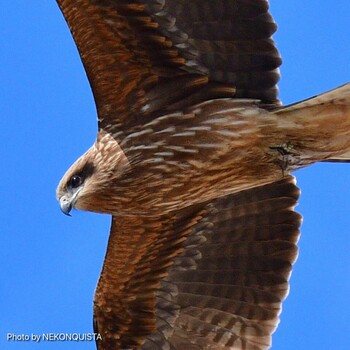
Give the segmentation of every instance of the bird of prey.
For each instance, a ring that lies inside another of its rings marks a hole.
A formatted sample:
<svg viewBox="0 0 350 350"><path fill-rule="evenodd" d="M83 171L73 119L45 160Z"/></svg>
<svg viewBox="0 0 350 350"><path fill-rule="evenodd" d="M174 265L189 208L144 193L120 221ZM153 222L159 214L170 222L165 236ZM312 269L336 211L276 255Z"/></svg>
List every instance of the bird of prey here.
<svg viewBox="0 0 350 350"><path fill-rule="evenodd" d="M297 246L301 216L294 211L300 193L290 172L318 161L348 161L350 157L350 84L284 108L279 100L277 86L281 58L271 37L277 27L270 14L268 0L57 0L76 43L92 89L98 114L98 136L92 147L72 165L59 183L57 195L62 211L68 215L72 208L112 215L111 231L104 263L95 294L93 323L95 332L100 334L97 345L98 350L131 349L236 349L259 350L270 348L272 335L278 324L281 305L288 293L290 274L298 253Z"/></svg>

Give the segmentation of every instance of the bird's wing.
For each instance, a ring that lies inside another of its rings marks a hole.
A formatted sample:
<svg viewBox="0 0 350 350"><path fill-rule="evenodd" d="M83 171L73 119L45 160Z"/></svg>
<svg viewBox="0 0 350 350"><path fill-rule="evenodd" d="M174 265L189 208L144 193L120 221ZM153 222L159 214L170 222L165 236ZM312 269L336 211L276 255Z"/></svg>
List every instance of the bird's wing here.
<svg viewBox="0 0 350 350"><path fill-rule="evenodd" d="M296 259L301 218L294 210L299 194L293 177L289 176L277 182L233 194L203 205L189 208L172 216L160 218L113 218L111 233L103 269L96 291L94 306L94 317L95 331L100 332L103 340L98 342L98 349L126 348L159 349L239 349L258 350L270 348L272 334L278 324L281 305L289 290L288 282L293 264Z"/></svg>
<svg viewBox="0 0 350 350"><path fill-rule="evenodd" d="M271 37L277 27L268 11L268 0L262 0L120 0L57 0L72 33L77 46L93 91L99 118L99 127L104 129L125 130L130 126L143 125L145 120L168 111L185 107L207 99L227 97L252 98L261 100L266 105L274 106L278 104L276 83L279 79L279 69L281 59Z"/></svg>

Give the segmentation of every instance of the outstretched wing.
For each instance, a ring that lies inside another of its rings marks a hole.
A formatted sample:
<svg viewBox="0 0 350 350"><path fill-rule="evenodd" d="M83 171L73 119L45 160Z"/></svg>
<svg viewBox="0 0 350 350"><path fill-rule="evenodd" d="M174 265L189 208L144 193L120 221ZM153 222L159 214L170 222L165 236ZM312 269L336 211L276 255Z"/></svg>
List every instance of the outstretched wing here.
<svg viewBox="0 0 350 350"><path fill-rule="evenodd" d="M153 218L114 217L105 262L96 292L94 304L94 318L95 330L101 334L103 340L98 342L98 350L119 348L166 349L241 349L256 350L267 349L271 344L271 335L277 326L282 302L288 293L289 286L288 282L293 264L297 256L296 243L299 237L300 216L293 210L300 192L294 183L294 178L290 176L278 182L243 191L200 206L189 208L172 216Z"/></svg>
<svg viewBox="0 0 350 350"><path fill-rule="evenodd" d="M116 132L126 131L129 127L143 124L146 119L208 99L227 97L239 97L260 99L265 106L274 106L278 104L276 83L279 79L280 56L271 38L276 29L276 25L269 13L267 0L137 0L57 0L75 40L92 88L99 116L99 127Z"/></svg>

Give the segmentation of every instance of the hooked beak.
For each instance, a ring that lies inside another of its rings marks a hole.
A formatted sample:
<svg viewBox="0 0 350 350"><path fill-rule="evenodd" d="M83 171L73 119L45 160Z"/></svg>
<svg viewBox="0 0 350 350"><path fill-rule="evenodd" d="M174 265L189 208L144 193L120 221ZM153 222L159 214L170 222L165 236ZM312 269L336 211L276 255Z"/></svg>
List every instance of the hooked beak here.
<svg viewBox="0 0 350 350"><path fill-rule="evenodd" d="M71 208L72 210L72 205L71 201L64 196L62 196L59 200L61 212L62 211L65 215L70 216L71 216L70 214Z"/></svg>

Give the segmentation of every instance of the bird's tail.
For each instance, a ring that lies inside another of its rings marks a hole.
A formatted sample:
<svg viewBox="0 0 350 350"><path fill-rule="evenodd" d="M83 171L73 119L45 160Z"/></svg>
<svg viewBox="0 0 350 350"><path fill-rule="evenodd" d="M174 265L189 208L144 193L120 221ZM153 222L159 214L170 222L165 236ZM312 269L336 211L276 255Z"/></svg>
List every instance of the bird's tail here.
<svg viewBox="0 0 350 350"><path fill-rule="evenodd" d="M305 135L305 139L317 139L314 151L324 156L317 160L329 162L350 162L350 82L339 87L327 92L293 104L282 107L274 112L281 117L293 122L303 129L302 133Z"/></svg>

